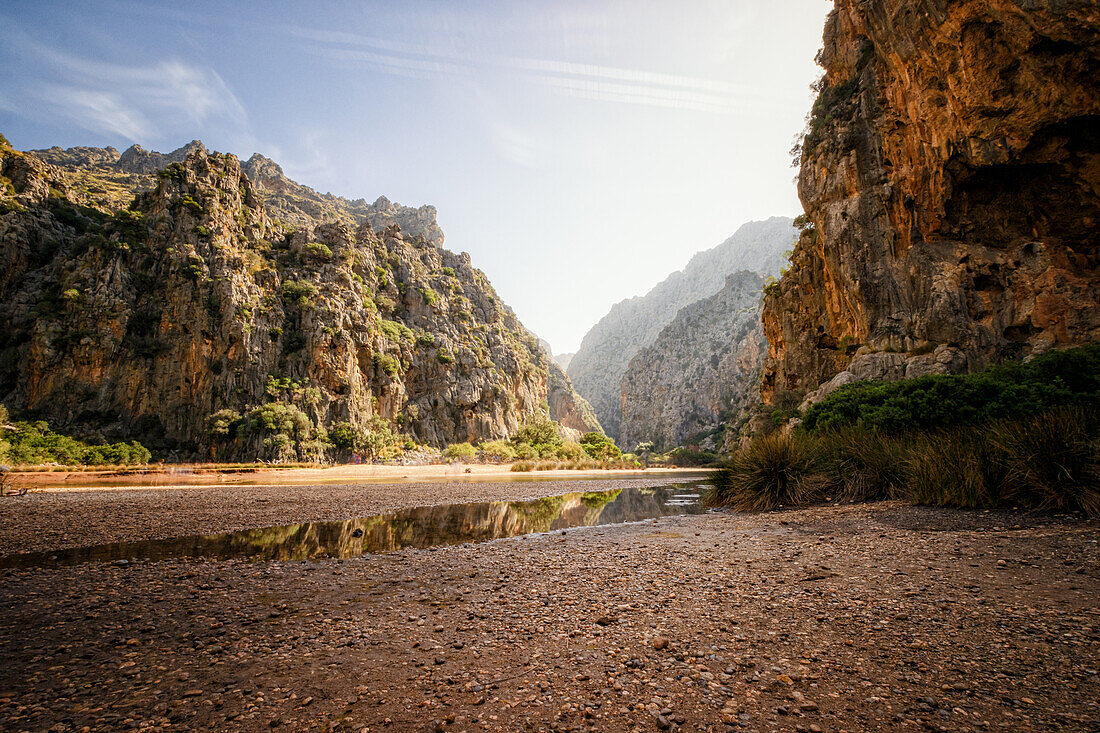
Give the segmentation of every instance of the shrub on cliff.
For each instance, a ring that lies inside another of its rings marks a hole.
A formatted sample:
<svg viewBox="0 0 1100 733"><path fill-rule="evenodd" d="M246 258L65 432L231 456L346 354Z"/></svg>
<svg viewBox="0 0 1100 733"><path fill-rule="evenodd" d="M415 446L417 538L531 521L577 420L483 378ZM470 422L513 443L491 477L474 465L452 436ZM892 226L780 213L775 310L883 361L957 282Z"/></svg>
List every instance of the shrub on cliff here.
<svg viewBox="0 0 1100 733"><path fill-rule="evenodd" d="M935 375L892 382L861 382L842 387L806 411L802 427L810 431L856 425L892 433L915 429L928 429L986 422L998 418L1023 417L1061 406L1080 405L1100 410L1100 343L1082 347L1045 353L1027 362L1009 362L980 373L965 375Z"/></svg>
<svg viewBox="0 0 1100 733"><path fill-rule="evenodd" d="M314 284L307 281L294 280L290 280L283 283L282 290L284 299L287 304L295 305L300 308L306 308L310 303L312 298L317 294L318 290Z"/></svg>

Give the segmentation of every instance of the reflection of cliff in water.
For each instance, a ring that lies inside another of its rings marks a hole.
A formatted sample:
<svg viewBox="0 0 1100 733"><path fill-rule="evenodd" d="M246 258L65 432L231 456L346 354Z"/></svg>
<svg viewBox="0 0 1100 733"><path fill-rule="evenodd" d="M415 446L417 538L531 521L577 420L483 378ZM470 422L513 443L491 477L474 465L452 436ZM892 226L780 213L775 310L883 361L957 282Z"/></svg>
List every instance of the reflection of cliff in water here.
<svg viewBox="0 0 1100 733"><path fill-rule="evenodd" d="M151 541L119 543L57 552L0 558L0 567L131 558L157 559L184 556L264 558L278 560L302 560L325 557L347 558L362 554L491 540L573 527L627 522L675 514L693 514L705 511L698 502L698 489L691 485L658 488L620 489L604 492L572 493L519 502L491 502L421 507L373 517L253 529L229 533ZM674 498L688 493L695 501Z"/></svg>

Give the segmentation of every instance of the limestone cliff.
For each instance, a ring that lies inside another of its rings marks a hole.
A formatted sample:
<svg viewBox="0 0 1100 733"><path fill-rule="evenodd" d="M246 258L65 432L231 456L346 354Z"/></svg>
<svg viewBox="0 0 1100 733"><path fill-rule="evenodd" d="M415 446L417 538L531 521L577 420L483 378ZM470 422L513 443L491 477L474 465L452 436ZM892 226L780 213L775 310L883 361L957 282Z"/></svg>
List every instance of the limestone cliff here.
<svg viewBox="0 0 1100 733"><path fill-rule="evenodd" d="M1092 0L836 0L825 30L821 60L826 73L802 148L799 194L812 225L800 238L790 270L766 296L763 317L770 353L763 380L763 396L770 401L780 392L812 390L823 382L979 370L993 362L1100 339L1100 9Z"/></svg>
<svg viewBox="0 0 1100 733"><path fill-rule="evenodd" d="M14 151L0 137L0 257L5 264L0 283L0 402L78 432L139 439L180 456L303 458L323 452L324 428L345 422L365 429L377 420L430 444L505 437L549 398L550 362L467 255L442 250L433 211L382 204L346 207L347 216L306 217L310 190L289 182L280 197L252 182L234 156L209 152L198 142L172 154L86 149L44 151L41 156ZM423 233L415 236L396 224L412 217ZM225 423L243 420L252 428L227 434Z"/></svg>
<svg viewBox="0 0 1100 733"><path fill-rule="evenodd" d="M651 345L641 349L631 361L622 381L621 444L628 447L650 440L659 451L687 444L700 444L712 449L723 446L725 426L735 420L743 409L758 400L758 380L766 349L760 322L760 303L764 277L745 270L728 276L725 286L716 294L682 308Z"/></svg>
<svg viewBox="0 0 1100 733"><path fill-rule="evenodd" d="M630 361L642 349L651 344L684 306L713 295L723 288L727 276L742 269L766 275L777 274L784 259L784 253L792 247L796 233L789 218L774 217L765 221L746 223L735 234L717 247L696 254L682 271L673 273L644 296L636 297L618 303L586 334L578 351L569 362L568 373L579 393L591 403L601 424L610 436L619 440L622 409L621 383Z"/></svg>

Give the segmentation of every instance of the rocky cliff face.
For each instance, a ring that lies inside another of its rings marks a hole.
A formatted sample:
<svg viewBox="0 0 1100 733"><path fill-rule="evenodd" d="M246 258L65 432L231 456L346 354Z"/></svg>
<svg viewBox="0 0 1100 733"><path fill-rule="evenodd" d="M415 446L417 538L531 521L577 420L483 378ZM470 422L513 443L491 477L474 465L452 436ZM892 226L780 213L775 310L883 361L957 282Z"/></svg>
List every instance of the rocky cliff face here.
<svg viewBox="0 0 1100 733"><path fill-rule="evenodd" d="M760 323L760 302L764 278L756 272L740 271L728 277L725 286L716 294L682 308L651 345L641 349L631 361L622 380L621 444L629 447L650 440L659 451L691 443L704 445L712 449L723 446L725 426L734 420L744 408L758 400L758 379L767 347Z"/></svg>
<svg viewBox="0 0 1100 733"><path fill-rule="evenodd" d="M623 407L621 389L623 377L631 360L642 349L652 343L683 307L714 294L723 288L727 276L742 269L766 275L777 274L784 259L784 252L792 248L795 235L790 218L774 217L765 221L747 223L721 245L695 255L684 269L671 275L645 295L620 302L586 334L578 351L569 362L568 373L579 393L591 403L606 433L619 441Z"/></svg>
<svg viewBox="0 0 1100 733"><path fill-rule="evenodd" d="M1091 0L837 0L825 30L821 60L827 73L803 146L798 192L814 226L800 237L790 270L766 296L763 319L771 351L762 384L767 401L784 391L814 390L822 382L979 370L992 362L1100 339L1100 12Z"/></svg>
<svg viewBox="0 0 1100 733"><path fill-rule="evenodd" d="M505 437L551 395L548 358L466 254L452 254L424 236L407 233L396 223L412 217L428 235L439 230L426 210L375 204L385 228L376 231L365 212L325 221L305 218L309 197L288 183L280 198L253 183L234 156L210 153L197 142L150 174L166 157L141 151L50 150L41 157L12 150L0 141L0 257L7 265L0 280L0 401L73 430L142 440L180 454L303 459L317 453L324 428L343 421L364 429L377 420L430 444ZM221 424L252 415L252 430L235 437L218 428ZM296 215L297 227L282 223Z"/></svg>

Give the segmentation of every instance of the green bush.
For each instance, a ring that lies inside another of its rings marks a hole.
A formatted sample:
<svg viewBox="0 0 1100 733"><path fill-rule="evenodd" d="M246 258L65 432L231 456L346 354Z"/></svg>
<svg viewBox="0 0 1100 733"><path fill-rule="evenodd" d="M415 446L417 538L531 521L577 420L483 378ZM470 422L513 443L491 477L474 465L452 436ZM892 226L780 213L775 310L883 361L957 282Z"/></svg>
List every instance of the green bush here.
<svg viewBox="0 0 1100 733"><path fill-rule="evenodd" d="M317 287L311 282L298 280L291 280L283 283L282 289L284 300L289 304L293 304L300 308L306 308L318 291Z"/></svg>
<svg viewBox="0 0 1100 733"><path fill-rule="evenodd" d="M581 444L572 442L564 442L554 451L554 457L562 460L576 462L583 462L588 460L588 455Z"/></svg>
<svg viewBox="0 0 1100 733"><path fill-rule="evenodd" d="M242 416L236 411L229 409L222 409L210 415L207 419L207 433L218 440L224 440L234 436L242 423Z"/></svg>
<svg viewBox="0 0 1100 733"><path fill-rule="evenodd" d="M400 362L392 356L380 352L376 352L373 358L376 368L380 370L392 378L396 377L400 371Z"/></svg>
<svg viewBox="0 0 1100 733"><path fill-rule="evenodd" d="M411 343L414 339L414 334L412 330L402 323L390 320L382 320L380 324L381 329L386 338L392 342L402 342Z"/></svg>
<svg viewBox="0 0 1100 733"><path fill-rule="evenodd" d="M507 441L499 440L482 442L478 447L482 457L486 460L494 462L509 462L515 460L517 456L516 451Z"/></svg>
<svg viewBox="0 0 1100 733"><path fill-rule="evenodd" d="M867 501L904 497L909 481L909 456L911 437L907 439L886 435L879 431L858 426L853 428L823 431L816 437L823 470L831 491L836 498L842 501Z"/></svg>
<svg viewBox="0 0 1100 733"><path fill-rule="evenodd" d="M334 447L341 450L353 450L363 442L363 435L355 426L348 422L340 422L331 426L328 431L328 438Z"/></svg>
<svg viewBox="0 0 1100 733"><path fill-rule="evenodd" d="M1010 362L983 372L969 375L935 375L892 382L862 382L842 387L806 411L802 426L809 431L857 425L892 433L978 423L1000 418L1023 417L1061 406L1078 405L1100 408L1100 343L1068 350L1048 352L1027 362Z"/></svg>
<svg viewBox="0 0 1100 733"><path fill-rule="evenodd" d="M454 362L454 358L452 354L444 349L440 349L437 354L437 359L439 363L444 364L450 364Z"/></svg>
<svg viewBox="0 0 1100 733"><path fill-rule="evenodd" d="M0 463L27 465L59 464L64 465L132 465L149 463L151 452L136 441L97 445L90 445L71 437L54 432L45 421L25 422L18 421L8 425L8 429L3 430L4 440L0 442ZM7 424L7 412L0 405L0 425Z"/></svg>
<svg viewBox="0 0 1100 733"><path fill-rule="evenodd" d="M552 457L563 442L556 425L544 411L529 415L519 427L511 439L511 444L519 450L520 446L527 446L534 450L539 457Z"/></svg>
<svg viewBox="0 0 1100 733"><path fill-rule="evenodd" d="M593 431L584 434L580 440L580 444L588 456L597 460L607 460L621 457L621 451L616 445L613 439L600 432Z"/></svg>
<svg viewBox="0 0 1100 733"><path fill-rule="evenodd" d="M333 257L333 251L326 245L319 242L308 242L303 247L303 254L305 258L318 261L331 261Z"/></svg>
<svg viewBox="0 0 1100 733"><path fill-rule="evenodd" d="M474 459L477 454L477 448L468 442L452 444L444 449L443 454L445 458L467 461Z"/></svg>

